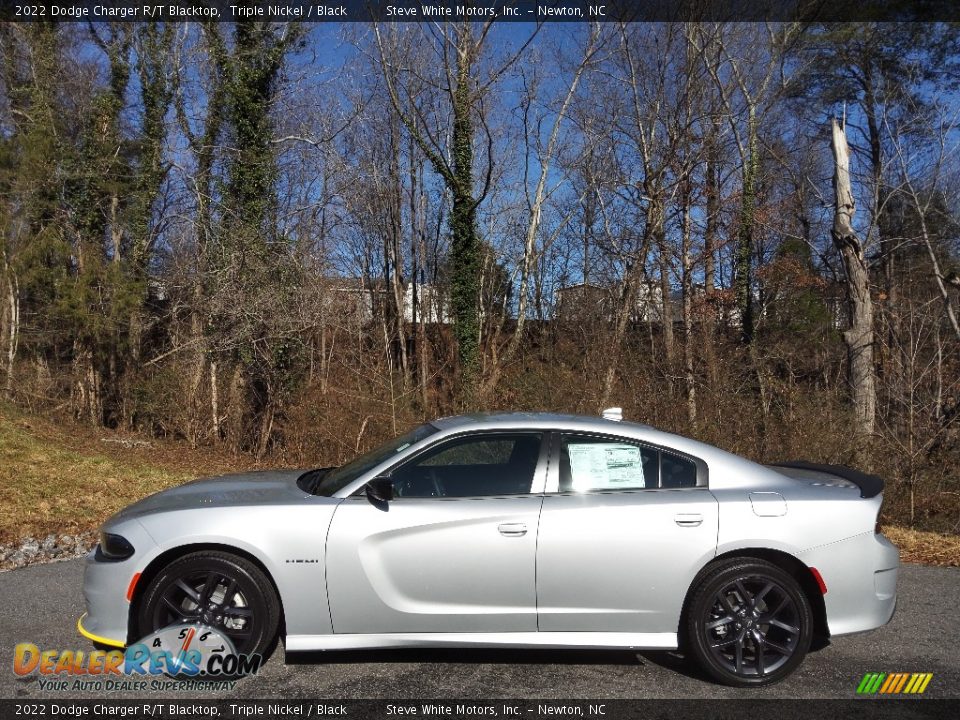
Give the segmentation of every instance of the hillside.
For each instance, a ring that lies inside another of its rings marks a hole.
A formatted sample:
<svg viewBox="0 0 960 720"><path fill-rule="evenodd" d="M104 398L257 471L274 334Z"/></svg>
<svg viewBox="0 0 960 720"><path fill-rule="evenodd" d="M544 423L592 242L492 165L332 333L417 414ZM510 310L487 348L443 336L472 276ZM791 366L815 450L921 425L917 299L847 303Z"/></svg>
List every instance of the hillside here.
<svg viewBox="0 0 960 720"><path fill-rule="evenodd" d="M198 477L252 468L252 459L206 449L195 449L182 442L156 440L100 429L94 430L75 423L61 424L25 414L8 405L0 405L0 569L81 553L95 541L94 533L101 522L115 511L151 493ZM960 537L887 526L883 530L901 549L903 561L960 567Z"/></svg>
<svg viewBox="0 0 960 720"><path fill-rule="evenodd" d="M205 475L229 472L250 466L250 459L196 450L182 443L149 440L102 429L92 430L77 424L59 425L47 420L27 415L7 405L0 405L0 545L18 542L28 537L39 538L52 534L73 535L94 530L109 515L128 504L156 491Z"/></svg>

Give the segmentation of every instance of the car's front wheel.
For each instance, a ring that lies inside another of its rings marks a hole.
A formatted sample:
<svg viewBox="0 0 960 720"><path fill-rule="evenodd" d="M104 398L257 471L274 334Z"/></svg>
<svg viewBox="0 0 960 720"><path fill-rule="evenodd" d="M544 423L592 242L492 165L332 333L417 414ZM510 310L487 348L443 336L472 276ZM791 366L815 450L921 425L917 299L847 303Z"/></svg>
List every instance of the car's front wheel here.
<svg viewBox="0 0 960 720"><path fill-rule="evenodd" d="M793 672L802 661L810 646L813 628L813 618L809 602L795 579L779 567L763 560L739 558L725 562L707 574L695 588L687 615L687 643L695 658L708 674L722 683L735 686L756 686L777 682Z"/></svg>
<svg viewBox="0 0 960 720"><path fill-rule="evenodd" d="M237 652L247 654L266 654L272 647L277 634L280 611L277 596L270 581L261 569L247 559L224 552L202 551L182 556L161 569L148 586L140 604L138 615L139 631L141 637L178 623L195 623L214 628L231 640Z"/></svg>

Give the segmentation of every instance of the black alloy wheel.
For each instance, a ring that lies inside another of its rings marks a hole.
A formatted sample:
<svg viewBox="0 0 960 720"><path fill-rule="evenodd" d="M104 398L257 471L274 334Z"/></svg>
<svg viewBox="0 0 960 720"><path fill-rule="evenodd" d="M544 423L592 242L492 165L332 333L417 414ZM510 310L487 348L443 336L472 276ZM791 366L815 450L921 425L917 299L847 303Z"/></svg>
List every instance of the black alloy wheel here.
<svg viewBox="0 0 960 720"><path fill-rule="evenodd" d="M793 672L803 659L811 644L813 620L809 602L795 579L779 567L762 560L737 559L723 564L706 576L696 589L690 605L688 628L688 644L699 663L713 678L732 686L754 686L777 682Z"/></svg>
<svg viewBox="0 0 960 720"><path fill-rule="evenodd" d="M246 559L223 552L204 552L200 551L177 559L161 570L149 585L140 603L138 615L140 637L144 636L168 626L183 623L197 623L214 628L230 639L238 653L266 655L273 646L279 623L279 603L271 582L259 567Z"/></svg>

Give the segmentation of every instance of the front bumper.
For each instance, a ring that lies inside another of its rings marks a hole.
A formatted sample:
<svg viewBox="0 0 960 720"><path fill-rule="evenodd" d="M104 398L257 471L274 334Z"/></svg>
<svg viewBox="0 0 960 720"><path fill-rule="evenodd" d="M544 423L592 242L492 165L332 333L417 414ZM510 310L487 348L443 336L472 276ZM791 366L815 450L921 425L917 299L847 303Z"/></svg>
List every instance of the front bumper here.
<svg viewBox="0 0 960 720"><path fill-rule="evenodd" d="M138 521L134 520L111 526L109 530L125 537L135 548L135 554L126 560L110 562L96 559L96 548L86 556L83 586L86 613L78 622L78 631L85 637L97 643L117 647L125 647L129 641L130 604L127 596L135 579L144 568L156 544Z"/></svg>
<svg viewBox="0 0 960 720"><path fill-rule="evenodd" d="M77 621L77 629L80 634L94 643L122 649L125 648L125 644L107 637L100 636L93 633L86 629L83 624L87 617L87 613L84 613Z"/></svg>
<svg viewBox="0 0 960 720"><path fill-rule="evenodd" d="M87 611L78 622L78 629L83 636L96 642L117 647L125 647L128 639L129 605L126 595L131 579L135 573L133 562L129 560L120 562L103 562L96 559L94 550L86 556L83 589L83 595Z"/></svg>
<svg viewBox="0 0 960 720"><path fill-rule="evenodd" d="M836 636L872 630L888 623L895 612L897 601L896 587L899 564L899 551L884 535L869 532L802 553L799 558L810 567L815 567L820 573L827 588L824 600L830 636Z"/></svg>

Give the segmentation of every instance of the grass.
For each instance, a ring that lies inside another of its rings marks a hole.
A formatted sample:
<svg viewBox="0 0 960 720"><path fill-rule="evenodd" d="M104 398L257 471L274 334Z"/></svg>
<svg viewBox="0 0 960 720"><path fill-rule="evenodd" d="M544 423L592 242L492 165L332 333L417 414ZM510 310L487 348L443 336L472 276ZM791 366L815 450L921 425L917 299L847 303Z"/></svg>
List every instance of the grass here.
<svg viewBox="0 0 960 720"><path fill-rule="evenodd" d="M148 494L181 483L191 477L187 474L136 462L127 462L99 454L85 454L56 445L37 437L5 417L0 418L0 542L8 542L22 537L90 530L115 511Z"/></svg>
<svg viewBox="0 0 960 720"><path fill-rule="evenodd" d="M0 405L0 544L14 542L29 536L42 537L48 534L76 534L94 530L112 513L149 494L201 476L219 474L251 467L249 459L204 449L193 449L183 443L151 440L148 445L135 436L72 424L55 423L24 414L8 405ZM900 548L902 561L934 565L960 566L960 537L910 529L894 525L884 525L883 533ZM139 444L120 444L120 440L136 440Z"/></svg>
<svg viewBox="0 0 960 720"><path fill-rule="evenodd" d="M121 434L74 425L63 426L22 414L8 406L0 406L0 543L10 543L29 536L42 537L48 534L75 534L96 529L107 517L123 507L152 493L204 475L226 472L250 464L240 459L233 463L227 458L194 450L181 444L149 442L149 446L125 446L116 441L127 439Z"/></svg>
<svg viewBox="0 0 960 720"><path fill-rule="evenodd" d="M890 526L884 525L882 531L900 550L902 562L920 563L921 564L960 567L960 536L923 531L897 526Z"/></svg>

